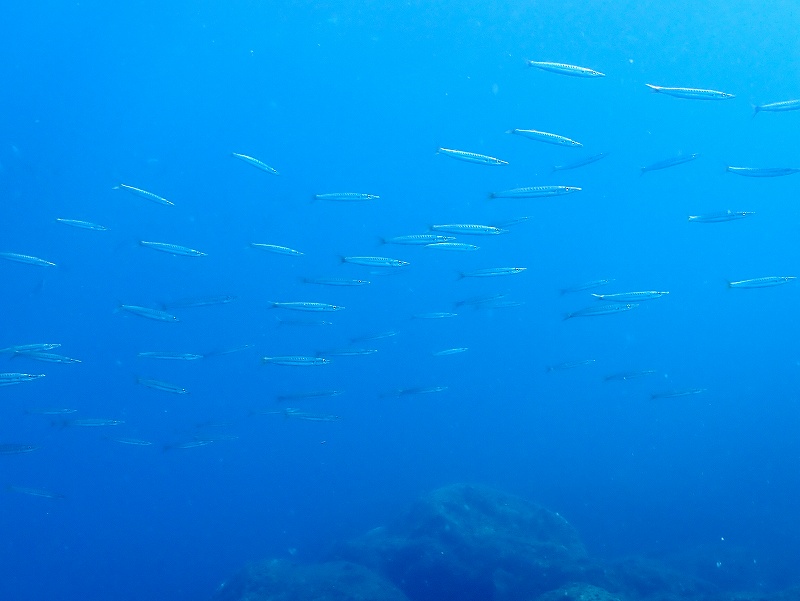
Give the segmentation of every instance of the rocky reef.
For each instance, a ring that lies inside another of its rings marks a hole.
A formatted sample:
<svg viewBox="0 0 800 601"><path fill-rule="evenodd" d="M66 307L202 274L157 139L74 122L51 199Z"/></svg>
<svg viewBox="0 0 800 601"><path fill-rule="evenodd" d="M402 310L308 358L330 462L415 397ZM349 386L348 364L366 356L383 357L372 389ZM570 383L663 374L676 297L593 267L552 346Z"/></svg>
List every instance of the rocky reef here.
<svg viewBox="0 0 800 601"><path fill-rule="evenodd" d="M282 560L269 560L251 564L225 584L214 596L214 601L440 601L450 599L461 601L685 601L787 601L800 598L797 588L771 595L760 593L734 593L700 577L672 570L657 561L634 558L611 562L589 558L576 530L561 516L525 499L483 487L460 484L439 488L421 498L393 522L335 546L327 563L299 565Z"/></svg>

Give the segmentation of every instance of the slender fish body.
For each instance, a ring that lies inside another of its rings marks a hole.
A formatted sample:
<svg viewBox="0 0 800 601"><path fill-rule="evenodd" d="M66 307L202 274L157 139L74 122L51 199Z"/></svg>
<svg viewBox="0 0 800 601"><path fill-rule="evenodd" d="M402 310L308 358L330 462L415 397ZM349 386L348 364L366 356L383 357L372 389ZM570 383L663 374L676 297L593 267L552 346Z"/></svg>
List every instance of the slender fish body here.
<svg viewBox="0 0 800 601"><path fill-rule="evenodd" d="M187 247L169 243L146 241L140 241L141 246L162 252L178 256L200 257L208 255L206 253Z"/></svg>
<svg viewBox="0 0 800 601"><path fill-rule="evenodd" d="M279 175L279 173L276 169L257 159L253 157L235 152L231 155L261 170L274 175Z"/></svg>
<svg viewBox="0 0 800 601"><path fill-rule="evenodd" d="M500 267L498 268L491 268L475 270L467 272L461 272L460 276L461 278L474 277L492 277L518 274L528 269L524 267Z"/></svg>
<svg viewBox="0 0 800 601"><path fill-rule="evenodd" d="M694 160L700 156L699 153L694 153L687 155L680 155L662 160L640 168L642 174L652 171L664 169L689 162Z"/></svg>
<svg viewBox="0 0 800 601"><path fill-rule="evenodd" d="M366 256L345 256L341 257L342 263L350 263L363 266L376 267L401 267L408 266L409 262L397 259L384 257Z"/></svg>
<svg viewBox="0 0 800 601"><path fill-rule="evenodd" d="M707 223L717 223L741 219L754 214L754 212L736 211L727 210L722 212L704 214L702 215L692 215L688 217L688 222Z"/></svg>
<svg viewBox="0 0 800 601"><path fill-rule="evenodd" d="M440 225L434 225L430 226L430 230L448 233L468 235L496 235L508 232L498 227L488 225L472 224L442 224Z"/></svg>
<svg viewBox="0 0 800 601"><path fill-rule="evenodd" d="M772 287L784 284L796 279L797 276L770 276L765 277L736 281L732 281L728 284L730 288L757 288Z"/></svg>
<svg viewBox="0 0 800 601"><path fill-rule="evenodd" d="M534 186L518 188L491 193L489 197L493 199L498 198L536 198L558 196L577 192L583 189L579 187L558 185L548 185L546 186Z"/></svg>
<svg viewBox="0 0 800 601"><path fill-rule="evenodd" d="M141 306L129 305L124 304L120 305L119 309L144 318L160 321L171 322L176 322L180 320L177 317L164 311Z"/></svg>
<svg viewBox="0 0 800 601"><path fill-rule="evenodd" d="M725 168L728 172L747 177L757 177L761 178L768 177L776 177L794 174L800 172L800 168L790 168L786 167L770 168L759 168L739 167L729 166Z"/></svg>
<svg viewBox="0 0 800 601"><path fill-rule="evenodd" d="M490 156L465 151L443 148L438 148L437 153L452 157L452 158L463 161L477 164L490 165L507 165L509 162Z"/></svg>
<svg viewBox="0 0 800 601"><path fill-rule="evenodd" d="M59 218L54 219L60 223L71 226L76 228L83 229L98 231L107 231L108 228L101 225L86 221L71 219Z"/></svg>
<svg viewBox="0 0 800 601"><path fill-rule="evenodd" d="M339 192L337 193L326 193L314 195L314 199L318 200L339 201L347 202L354 201L367 201L380 199L379 195L367 193L347 192Z"/></svg>
<svg viewBox="0 0 800 601"><path fill-rule="evenodd" d="M286 255L301 256L305 254L302 252L288 247L271 244L257 243L251 243L251 247L267 251L273 253Z"/></svg>
<svg viewBox="0 0 800 601"><path fill-rule="evenodd" d="M570 319L576 317L585 317L606 315L615 314L628 311L638 307L638 303L604 303L606 304L597 305L585 308L565 315L564 320Z"/></svg>
<svg viewBox="0 0 800 601"><path fill-rule="evenodd" d="M124 189L139 197L161 205L170 206L174 206L174 203L166 199L151 192L138 188L124 184L120 184L112 189Z"/></svg>
<svg viewBox="0 0 800 601"><path fill-rule="evenodd" d="M573 162L562 165L555 165L552 170L555 171L569 170L574 169L591 164L600 160L608 156L608 152L602 152Z"/></svg>
<svg viewBox="0 0 800 601"><path fill-rule="evenodd" d="M644 84L655 92L679 98L687 99L706 100L717 100L734 98L735 95L715 90L691 88L671 87L658 86L650 84Z"/></svg>
<svg viewBox="0 0 800 601"><path fill-rule="evenodd" d="M665 291L635 291L637 292L632 292L609 294L591 294L596 298L603 301L628 303L629 302L639 302L659 298L670 293Z"/></svg>
<svg viewBox="0 0 800 601"><path fill-rule="evenodd" d="M316 302L296 301L298 302L270 302L270 306L273 308L279 308L291 310L311 312L333 312L343 310L345 307L338 305Z"/></svg>
<svg viewBox="0 0 800 601"><path fill-rule="evenodd" d="M55 267L56 263L51 262L34 256L10 252L0 252L0 258L15 262L33 265L43 267Z"/></svg>
<svg viewBox="0 0 800 601"><path fill-rule="evenodd" d="M759 105L753 105L753 117L760 112L781 112L792 111L800 109L800 99L796 99L794 100L783 101Z"/></svg>
<svg viewBox="0 0 800 601"><path fill-rule="evenodd" d="M536 130L522 129L515 129L508 129L505 133L512 134L516 134L532 140L557 145L571 147L582 147L583 145L579 142L561 135Z"/></svg>
<svg viewBox="0 0 800 601"><path fill-rule="evenodd" d="M605 77L605 74L589 68L561 63L527 60L528 66L554 73L576 77L589 78Z"/></svg>
<svg viewBox="0 0 800 601"><path fill-rule="evenodd" d="M275 357L262 357L262 362L278 365L291 366L311 366L324 365L330 363L330 360L325 358L313 356L277 356Z"/></svg>

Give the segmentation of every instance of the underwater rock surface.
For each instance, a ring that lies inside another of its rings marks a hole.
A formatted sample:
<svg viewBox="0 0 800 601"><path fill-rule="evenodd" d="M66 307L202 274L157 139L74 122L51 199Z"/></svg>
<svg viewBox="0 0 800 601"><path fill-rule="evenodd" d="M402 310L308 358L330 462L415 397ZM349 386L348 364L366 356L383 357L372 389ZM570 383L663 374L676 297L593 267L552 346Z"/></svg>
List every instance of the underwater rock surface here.
<svg viewBox="0 0 800 601"><path fill-rule="evenodd" d="M434 490L420 499L394 521L335 547L329 562L301 566L285 560L269 560L251 564L217 591L213 601L440 601L450 599L470 601L800 601L800 587L769 595L763 591L740 593L687 572L678 572L655 560L633 557L610 562L589 558L576 530L562 516L524 499L485 487L457 484Z"/></svg>

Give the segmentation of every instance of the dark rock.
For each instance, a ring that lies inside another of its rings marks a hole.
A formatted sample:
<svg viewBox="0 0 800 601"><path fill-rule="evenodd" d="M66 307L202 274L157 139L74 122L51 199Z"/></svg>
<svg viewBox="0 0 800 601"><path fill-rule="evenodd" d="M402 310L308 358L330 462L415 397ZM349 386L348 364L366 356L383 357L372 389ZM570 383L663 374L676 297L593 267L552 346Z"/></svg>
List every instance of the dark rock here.
<svg viewBox="0 0 800 601"><path fill-rule="evenodd" d="M346 562L333 562L310 565L298 565L282 560L266 560L251 564L221 587L213 597L214 601L407 601L406 596L390 583L364 567Z"/></svg>
<svg viewBox="0 0 800 601"><path fill-rule="evenodd" d="M524 499L486 488L466 485L454 485L436 490L424 497L391 526L374 530L338 549L337 556L371 567L397 584L413 601L435 601L457 598L461 601L478 601L529 598L567 583L586 579L586 572L593 568L574 528L561 516Z"/></svg>

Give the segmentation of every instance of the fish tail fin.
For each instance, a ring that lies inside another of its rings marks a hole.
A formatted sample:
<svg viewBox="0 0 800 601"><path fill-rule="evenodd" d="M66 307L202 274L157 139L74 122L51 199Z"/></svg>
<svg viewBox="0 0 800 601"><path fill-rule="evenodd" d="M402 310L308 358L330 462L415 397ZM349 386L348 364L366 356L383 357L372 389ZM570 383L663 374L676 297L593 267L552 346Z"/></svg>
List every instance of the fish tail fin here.
<svg viewBox="0 0 800 601"><path fill-rule="evenodd" d="M562 321L565 321L574 317L575 315L575 313L565 313L562 317Z"/></svg>
<svg viewBox="0 0 800 601"><path fill-rule="evenodd" d="M755 104L751 104L753 111L751 118L754 118L761 110L761 106Z"/></svg>
<svg viewBox="0 0 800 601"><path fill-rule="evenodd" d="M661 92L660 91L659 86L657 86L650 84L644 84L649 88L655 93Z"/></svg>

